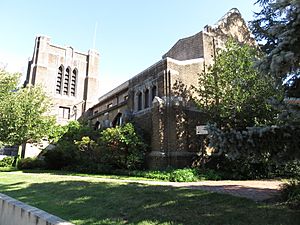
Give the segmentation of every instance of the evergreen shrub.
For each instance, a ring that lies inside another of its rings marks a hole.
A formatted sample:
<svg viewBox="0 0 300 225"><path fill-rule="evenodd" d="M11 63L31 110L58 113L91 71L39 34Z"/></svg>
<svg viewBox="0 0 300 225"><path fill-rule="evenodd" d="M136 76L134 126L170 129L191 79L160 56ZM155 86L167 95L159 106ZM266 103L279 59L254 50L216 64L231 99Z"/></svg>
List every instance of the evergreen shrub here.
<svg viewBox="0 0 300 225"><path fill-rule="evenodd" d="M279 126L253 127L243 131L239 131L232 129L227 131L223 131L215 126L210 124L209 129L209 138L210 146L214 149L214 153L210 157L207 166L222 172L228 178L245 179L268 178L278 177L291 178L299 176L300 168L299 160L300 156L300 127L291 125Z"/></svg>
<svg viewBox="0 0 300 225"><path fill-rule="evenodd" d="M37 158L33 158L27 157L29 158L19 159L18 158L17 164L17 168L21 170L26 169L44 169L45 167L45 162L42 160Z"/></svg>

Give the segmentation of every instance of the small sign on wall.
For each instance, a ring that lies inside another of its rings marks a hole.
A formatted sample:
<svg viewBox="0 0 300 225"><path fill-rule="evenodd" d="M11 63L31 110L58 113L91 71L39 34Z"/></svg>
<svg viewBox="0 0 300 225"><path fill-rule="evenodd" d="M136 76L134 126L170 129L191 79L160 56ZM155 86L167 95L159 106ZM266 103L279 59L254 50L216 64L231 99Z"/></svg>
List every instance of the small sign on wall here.
<svg viewBox="0 0 300 225"><path fill-rule="evenodd" d="M201 126L196 126L196 135L203 135L208 134L208 132L206 128L206 125L199 125Z"/></svg>

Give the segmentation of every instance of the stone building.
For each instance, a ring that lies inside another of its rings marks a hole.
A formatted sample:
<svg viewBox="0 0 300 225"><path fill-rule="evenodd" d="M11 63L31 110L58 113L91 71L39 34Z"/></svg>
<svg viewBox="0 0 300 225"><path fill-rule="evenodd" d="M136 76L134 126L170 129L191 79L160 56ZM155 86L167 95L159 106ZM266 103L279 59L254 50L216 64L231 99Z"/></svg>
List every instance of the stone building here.
<svg viewBox="0 0 300 225"><path fill-rule="evenodd" d="M196 126L203 125L207 122L207 116L197 109L190 98L191 90L191 86L197 84L198 74L202 72L206 66L212 63L218 49L223 48L227 38L232 37L242 43L254 44L254 40L251 36L246 24L241 15L237 9L232 9L213 26L205 26L202 31L192 36L185 38L179 40L167 53L162 56L162 59L98 99L98 103L89 109L91 123L96 129L119 125L127 121L131 121L141 128L149 139L151 150L147 157L147 163L150 168L165 168L169 166L182 167L190 164L194 158L198 156L202 143L202 136L196 136Z"/></svg>
<svg viewBox="0 0 300 225"><path fill-rule="evenodd" d="M93 50L89 50L87 54L76 51L71 47L62 47L52 44L49 37L42 36L38 36L35 41L35 45L32 59L29 61L25 85L41 85L52 100L53 104L53 107L50 114L55 115L59 124L65 124L70 120L75 120L82 116L85 111L98 101L95 94L99 89L98 85L99 73L99 54Z"/></svg>

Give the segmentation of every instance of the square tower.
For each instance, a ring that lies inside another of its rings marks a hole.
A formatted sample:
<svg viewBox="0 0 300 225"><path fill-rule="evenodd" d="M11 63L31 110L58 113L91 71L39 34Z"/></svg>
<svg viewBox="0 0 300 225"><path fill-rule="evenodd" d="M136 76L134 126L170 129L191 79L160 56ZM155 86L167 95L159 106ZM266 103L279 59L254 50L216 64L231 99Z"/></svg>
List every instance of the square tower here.
<svg viewBox="0 0 300 225"><path fill-rule="evenodd" d="M57 123L61 124L65 124L70 120L76 120L82 116L85 111L97 101L97 94L99 90L99 53L94 50L89 50L87 54L76 51L71 47L62 47L51 44L49 37L43 36L38 36L35 41L35 45L32 59L28 63L27 75L25 85L41 85L47 94L52 100L53 106L49 115L56 115Z"/></svg>

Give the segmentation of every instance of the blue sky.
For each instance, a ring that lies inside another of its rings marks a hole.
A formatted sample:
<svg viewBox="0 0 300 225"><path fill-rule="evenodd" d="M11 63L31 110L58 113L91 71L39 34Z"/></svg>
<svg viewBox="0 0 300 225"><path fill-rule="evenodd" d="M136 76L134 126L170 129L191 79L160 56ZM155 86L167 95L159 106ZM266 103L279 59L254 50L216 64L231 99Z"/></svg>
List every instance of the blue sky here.
<svg viewBox="0 0 300 225"><path fill-rule="evenodd" d="M0 0L0 26L1 30L0 45L0 63L7 64L7 70L25 72L28 58L32 56L34 44L34 40L37 35L45 35L50 37L53 44L64 46L71 46L82 52L86 52L94 46L94 36L96 24L97 28L95 43L95 47L100 54L100 85L99 96L160 60L162 55L175 44L178 39L193 35L203 29L206 24L213 25L231 8L238 8L246 21L253 19L253 11L259 11L259 7L254 5L255 0L153 0L43 0Z"/></svg>

